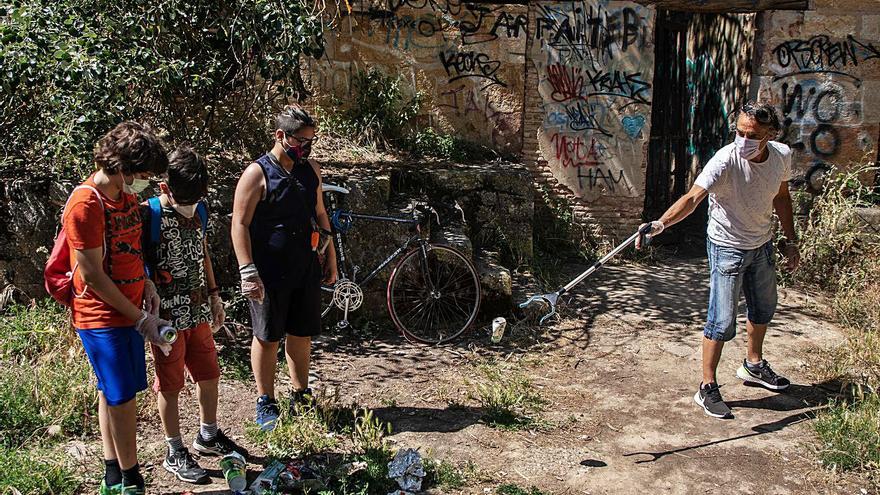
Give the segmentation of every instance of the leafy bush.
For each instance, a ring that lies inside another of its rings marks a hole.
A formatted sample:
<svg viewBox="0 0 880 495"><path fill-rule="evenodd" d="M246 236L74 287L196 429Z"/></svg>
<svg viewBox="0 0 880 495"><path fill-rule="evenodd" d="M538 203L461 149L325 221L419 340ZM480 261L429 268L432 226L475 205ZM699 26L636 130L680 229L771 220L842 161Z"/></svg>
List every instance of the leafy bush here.
<svg viewBox="0 0 880 495"><path fill-rule="evenodd" d="M402 147L411 153L416 157L423 156L445 159L463 163L489 160L499 156L494 150L469 141L464 140L448 134L438 134L432 127L422 130L412 132L403 140Z"/></svg>
<svg viewBox="0 0 880 495"><path fill-rule="evenodd" d="M319 113L322 127L330 132L350 139L361 145L369 145L384 149L392 148L394 143L403 139L409 130L410 122L419 113L421 96L417 93L409 96L401 78L387 75L377 68L372 68L355 74L352 79L351 99L347 103L331 96L329 108L333 111L323 108Z"/></svg>
<svg viewBox="0 0 880 495"><path fill-rule="evenodd" d="M320 57L324 49L321 14L311 2L270 0L215 2L207 0L163 0L156 2L114 2L106 0L38 0L0 5L0 131L3 136L0 170L18 168L46 172L81 173L90 169L93 142L115 124L126 119L136 119L166 130L172 140L187 140L199 147L255 153L264 146L266 118L289 97L304 97L305 88L300 75L300 55Z"/></svg>
<svg viewBox="0 0 880 495"><path fill-rule="evenodd" d="M22 449L0 446L0 494L17 493L24 495L42 495L46 494L63 495L75 493L80 483L69 467L59 462L57 453L40 449Z"/></svg>
<svg viewBox="0 0 880 495"><path fill-rule="evenodd" d="M819 455L823 464L830 468L844 471L858 469L880 472L880 397L874 394L850 405L844 402L832 403L828 410L819 415L814 424L815 429L821 440Z"/></svg>
<svg viewBox="0 0 880 495"><path fill-rule="evenodd" d="M826 180L823 193L813 199L808 219L800 234L801 265L795 273L788 276L787 282L804 287L826 291L832 295L835 317L849 330L843 345L831 351L823 363L827 374L847 377L856 383L866 383L877 389L880 384L880 289L880 233L865 227L856 208L873 204L877 199L872 189L863 185L857 178L874 169L862 168L833 174Z"/></svg>

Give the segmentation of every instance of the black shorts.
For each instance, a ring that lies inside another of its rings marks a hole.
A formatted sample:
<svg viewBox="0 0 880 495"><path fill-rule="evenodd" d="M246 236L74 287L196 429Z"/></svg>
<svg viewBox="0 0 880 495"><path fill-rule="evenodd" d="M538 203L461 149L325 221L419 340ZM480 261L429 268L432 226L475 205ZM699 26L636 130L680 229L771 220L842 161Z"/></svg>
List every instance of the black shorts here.
<svg viewBox="0 0 880 495"><path fill-rule="evenodd" d="M252 300L249 301L254 336L265 342L279 342L287 335L302 337L311 337L319 335L321 331L321 292L320 285L310 285L306 287L292 288L286 287L266 288L263 303L259 304Z"/></svg>

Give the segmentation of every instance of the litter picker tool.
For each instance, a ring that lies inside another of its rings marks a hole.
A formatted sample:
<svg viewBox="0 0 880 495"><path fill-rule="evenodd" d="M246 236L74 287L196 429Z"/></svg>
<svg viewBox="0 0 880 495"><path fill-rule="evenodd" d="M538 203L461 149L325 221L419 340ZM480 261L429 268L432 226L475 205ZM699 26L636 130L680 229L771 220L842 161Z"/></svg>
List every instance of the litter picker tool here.
<svg viewBox="0 0 880 495"><path fill-rule="evenodd" d="M639 238L642 237L642 245L647 245L651 238L646 236L651 230L651 223L648 223L631 236L593 264L592 266L555 292L532 296L518 306L523 309L534 303L541 303L546 304L549 308L549 312L542 317L539 321L539 325L543 325L546 321L559 316L556 309L559 298L592 274L598 270L608 261Z"/></svg>

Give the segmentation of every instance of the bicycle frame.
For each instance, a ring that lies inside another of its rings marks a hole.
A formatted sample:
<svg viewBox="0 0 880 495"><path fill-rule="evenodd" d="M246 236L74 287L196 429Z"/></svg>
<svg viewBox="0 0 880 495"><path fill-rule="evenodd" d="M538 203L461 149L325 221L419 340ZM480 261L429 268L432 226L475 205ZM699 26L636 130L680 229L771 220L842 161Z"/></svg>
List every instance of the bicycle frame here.
<svg viewBox="0 0 880 495"><path fill-rule="evenodd" d="M420 244L424 246L427 242L421 235L421 230L416 219L370 215L344 211L333 211L333 217L345 217L347 221L359 219L393 223L414 225L417 233L406 241L384 260L375 267L362 281L355 278L359 267L355 266L351 278L346 271L346 257L344 243L343 232L337 230L334 235L334 241L337 257L337 266L340 277L359 284L366 284L376 277L382 270L402 255L415 244ZM331 286L321 286L325 291L333 291Z"/></svg>

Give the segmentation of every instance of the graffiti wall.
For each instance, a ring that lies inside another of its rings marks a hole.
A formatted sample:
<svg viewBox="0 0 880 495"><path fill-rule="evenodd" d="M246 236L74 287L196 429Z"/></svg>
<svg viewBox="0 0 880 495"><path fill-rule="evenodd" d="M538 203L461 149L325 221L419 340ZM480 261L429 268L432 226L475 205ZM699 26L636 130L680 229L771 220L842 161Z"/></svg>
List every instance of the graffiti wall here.
<svg viewBox="0 0 880 495"><path fill-rule="evenodd" d="M541 118L536 129L526 128L527 133L536 132L540 161L545 162L553 176L577 197L591 203L602 197L615 196L630 198L642 197L644 189L645 145L649 136L654 58L653 47L653 25L654 11L629 2L613 2L589 0L578 2L547 2L534 4L528 62L536 73L538 101L527 103L539 107Z"/></svg>
<svg viewBox="0 0 880 495"><path fill-rule="evenodd" d="M317 63L312 62L308 71L312 89L318 96L332 94L343 98L350 90L351 79L356 72L375 67L402 78L409 89L420 92L423 98L421 121L425 124L502 151L517 153L521 151L523 76L528 19L525 5L478 4L455 0L349 0L334 17L333 36L328 37L328 55Z"/></svg>
<svg viewBox="0 0 880 495"><path fill-rule="evenodd" d="M764 16L760 26L762 33L762 54L758 93L762 97L772 101L783 120L782 140L793 148L796 176L802 177L813 168L829 165L848 167L855 163L873 162L877 156L877 141L880 134L880 20L877 9L866 2L852 4L852 10L847 10L824 8L823 0L816 0L816 12L777 12ZM865 9L865 15L858 15L860 7Z"/></svg>

